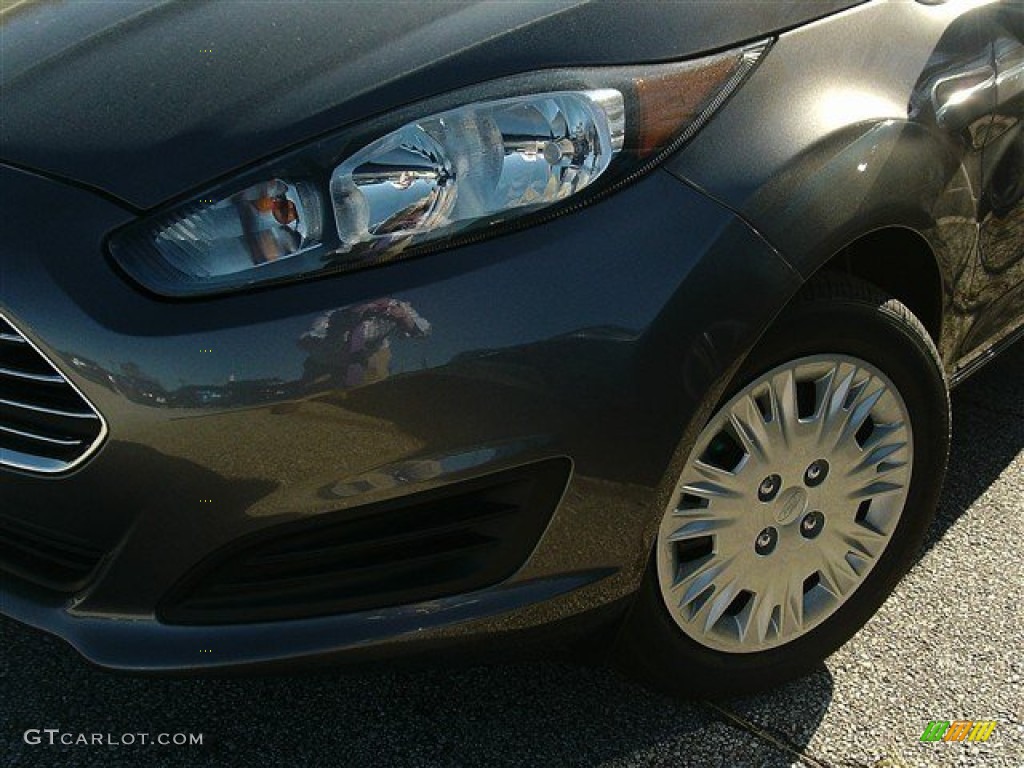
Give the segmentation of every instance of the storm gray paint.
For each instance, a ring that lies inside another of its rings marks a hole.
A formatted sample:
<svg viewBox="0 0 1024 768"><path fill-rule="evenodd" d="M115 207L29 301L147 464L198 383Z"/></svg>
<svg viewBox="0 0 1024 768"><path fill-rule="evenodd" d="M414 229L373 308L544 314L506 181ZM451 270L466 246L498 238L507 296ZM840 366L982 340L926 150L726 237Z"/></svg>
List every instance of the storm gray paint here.
<svg viewBox="0 0 1024 768"><path fill-rule="evenodd" d="M1024 141L1021 124L1024 100L1006 85L1002 94L996 88L993 40L1003 40L1004 59L1017 62L1024 5L1000 2L975 8L952 2L932 7L913 3L870 3L781 35L761 67L707 128L665 167L741 214L807 277L848 243L881 227L906 227L926 238L944 280L942 354L951 372L1020 323L1024 236L1019 185L1013 193L1018 214L995 216L983 197L992 184L983 174L983 163L1018 181L1024 169L1020 156ZM943 96L969 87L980 70L988 80L968 99L953 105L943 104ZM990 127L995 112L1009 127L1000 137ZM878 45L880 29L899 45ZM999 273L985 267L986 260L1004 264ZM1001 241L991 236L998 228Z"/></svg>
<svg viewBox="0 0 1024 768"><path fill-rule="evenodd" d="M208 2L88 3L30 3L0 17L4 39L4 115L0 132L0 158L100 188L138 207L148 208L287 147L398 106L467 85L521 72L557 67L658 61L682 58L767 34L855 4L854 0L721 0L629 5L628 14L617 1L545 0L526 2L245 2L213 0Z"/></svg>
<svg viewBox="0 0 1024 768"><path fill-rule="evenodd" d="M1024 218L1010 183L992 200L1009 211L995 215L964 190L987 161L1014 172L1020 132L1020 101L993 104L1007 126L1003 137L939 125L922 97L935 77L957 76L978 57L956 28L958 3L872 3L782 35L758 71L688 148L668 165L599 203L533 228L385 267L185 304L155 299L121 278L106 258L105 237L136 217L122 205L54 180L0 165L0 292L2 307L108 417L110 437L95 459L60 481L0 470L3 511L87 540L110 553L90 587L69 602L6 578L0 587L0 610L67 639L97 663L139 670L191 668L322 656L379 646L385 650L518 633L621 605L636 588L673 473L746 353L833 248L881 224L918 228L934 242L935 224L948 218L950 249L935 248L950 286L995 284L998 296L970 305L972 328L991 328L990 340L1021 322L1020 289L999 283L1020 271L1020 250L1003 265L978 257L973 239L954 249L954 233ZM485 34L511 22L492 4L460 8L422 3L382 14L391 4L350 4L351 48L336 48L335 5L247 4L249 19L216 18L222 3L158 6L115 27L110 3L66 6L102 9L77 43L46 4L3 19L12 104L3 145L12 158L148 206L330 127L470 81L550 64L605 63L678 56L756 36L836 4L756 2L760 15L722 14L722 2L629 6L590 2L547 17L556 5L499 4L527 27L466 48L467 28ZM309 622L239 626L219 635L217 657L200 657L195 648L215 630L163 626L152 617L156 601L183 572L221 544L277 523L350 507L551 456L571 456L575 470L564 501L536 553L507 584L458 600ZM409 302L434 328L428 338L395 340L390 375L363 386L347 386L340 370L323 384L306 377L302 337L323 313L385 298ZM425 456L447 469L432 479L375 486L358 496L332 492L374 477L394 477ZM35 22L51 24L50 48L29 51ZM842 98L859 88L866 97L854 112ZM388 78L416 61L433 62L394 81ZM199 58L209 45L231 53L220 60ZM895 36L901 45L878 46L877 29ZM331 461L303 461L315 450L326 450ZM238 433L239 424L258 421L264 428ZM612 34L625 23L645 34ZM438 62L439 43L457 52Z"/></svg>
<svg viewBox="0 0 1024 768"><path fill-rule="evenodd" d="M293 657L394 640L415 625L438 624L432 636L456 638L468 630L447 625L464 614L441 601L434 616L385 610L370 632L351 617L233 631L222 637L218 659L196 658L194 630L167 628L166 643L151 617L154 603L185 570L218 546L246 532L552 456L571 456L575 469L565 500L528 565L500 590L474 597L480 632L538 626L624 599L638 582L662 485L688 424L714 404L729 371L777 311L777 297L792 295L799 283L797 273L728 212L660 170L608 200L549 223L480 244L371 270L264 291L184 304L154 300L127 283L100 257L104 235L130 215L91 194L0 166L0 183L12 202L0 226L0 263L5 264L3 305L104 413L112 427L106 446L85 466L60 482L0 471L4 507L116 553L71 608L25 597L35 591L5 580L4 612L65 636L97 663L140 669L260 662L270 655ZM383 297L405 300L434 325L430 337L392 343L394 376L351 390L336 383L305 390L300 337L324 311ZM411 459L475 456L425 483L402 483L353 496L325 494L323 490L400 470ZM276 379L286 394L263 401L169 407L156 399L224 386L231 371L246 371L229 386ZM333 455L331 466L304 462L292 430L314 415L324 432L309 450ZM237 415L268 421L268 429L239 440ZM591 532L583 549L570 533L581 525ZM368 421L376 426L353 433L353 424ZM486 614L518 610L492 622ZM47 225L60 210L61 227Z"/></svg>

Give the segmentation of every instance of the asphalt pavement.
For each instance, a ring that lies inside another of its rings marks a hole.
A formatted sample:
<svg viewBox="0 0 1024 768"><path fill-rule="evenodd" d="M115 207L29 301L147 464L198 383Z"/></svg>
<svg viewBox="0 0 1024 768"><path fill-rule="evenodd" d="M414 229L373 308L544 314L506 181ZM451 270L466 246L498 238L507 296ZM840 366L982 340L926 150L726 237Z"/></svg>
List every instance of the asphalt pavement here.
<svg viewBox="0 0 1024 768"><path fill-rule="evenodd" d="M768 766L906 768L924 766L1024 767L1024 345L1019 344L955 392L955 444L941 507L919 561L876 617L851 641L810 676L763 695L716 704L675 701L647 691L606 668L550 662L486 667L351 672L255 679L149 679L112 675L91 668L61 641L0 619L0 764L15 766L389 766ZM48 746L43 728L74 734L203 734L202 746ZM998 720L990 739L982 744L919 741L929 720ZM39 729L40 744L25 743L27 729Z"/></svg>

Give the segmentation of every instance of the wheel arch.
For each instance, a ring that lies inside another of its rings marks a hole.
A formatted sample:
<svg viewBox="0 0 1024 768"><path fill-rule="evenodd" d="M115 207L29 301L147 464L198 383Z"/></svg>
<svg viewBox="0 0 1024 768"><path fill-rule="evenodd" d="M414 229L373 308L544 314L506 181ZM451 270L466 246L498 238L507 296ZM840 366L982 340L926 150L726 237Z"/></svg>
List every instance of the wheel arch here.
<svg viewBox="0 0 1024 768"><path fill-rule="evenodd" d="M946 282L934 251L926 238L911 228L902 226L886 226L863 234L842 247L828 258L811 278L822 272L837 272L864 280L891 295L909 308L924 325L936 346L941 349L945 314L944 299Z"/></svg>

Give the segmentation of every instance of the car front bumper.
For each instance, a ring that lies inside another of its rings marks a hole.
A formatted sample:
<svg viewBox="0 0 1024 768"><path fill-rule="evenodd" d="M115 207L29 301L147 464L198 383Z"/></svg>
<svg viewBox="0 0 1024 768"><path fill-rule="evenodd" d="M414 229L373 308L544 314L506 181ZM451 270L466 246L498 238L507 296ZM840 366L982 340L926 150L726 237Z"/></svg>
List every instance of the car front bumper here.
<svg viewBox="0 0 1024 768"><path fill-rule="evenodd" d="M46 588L8 572L0 582L0 613L62 637L99 666L138 671L190 670L332 658L361 650L374 655L520 634L591 616L627 601L642 577L659 513L673 489L666 481L738 363L801 282L789 265L733 214L661 170L598 204L540 226L456 250L359 272L209 300L167 301L147 295L121 277L105 258L105 237L134 214L88 192L0 165L6 212L0 238L0 308L104 416L110 431L96 455L66 476L44 477L0 468L0 518L65 536L100 554L87 579L65 590ZM183 577L223 548L254 533L272 537L278 526L359 509L560 457L572 461L567 485L535 548L512 576L493 586L413 603L286 620L194 625L169 623L158 617L160 603Z"/></svg>

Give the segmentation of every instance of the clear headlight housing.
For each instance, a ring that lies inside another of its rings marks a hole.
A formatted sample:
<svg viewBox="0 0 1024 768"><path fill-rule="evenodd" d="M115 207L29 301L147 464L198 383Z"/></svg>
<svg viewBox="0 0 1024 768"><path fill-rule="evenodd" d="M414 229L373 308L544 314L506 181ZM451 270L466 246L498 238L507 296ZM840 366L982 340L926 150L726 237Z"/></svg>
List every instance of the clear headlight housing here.
<svg viewBox="0 0 1024 768"><path fill-rule="evenodd" d="M609 90L545 93L468 105L407 124L359 151L336 168L331 176L330 192L341 248L351 250L364 243L371 248L387 247L410 237L424 241L451 233L472 222L519 209L550 205L587 187L603 173L624 144L624 104L621 92Z"/></svg>
<svg viewBox="0 0 1024 768"><path fill-rule="evenodd" d="M324 139L268 163L186 203L155 214L113 235L110 250L117 264L144 287L166 296L206 295L321 273L366 267L530 224L604 195L648 171L692 136L746 77L769 46L763 43L689 62L630 68L595 69L528 75L456 92Z"/></svg>

